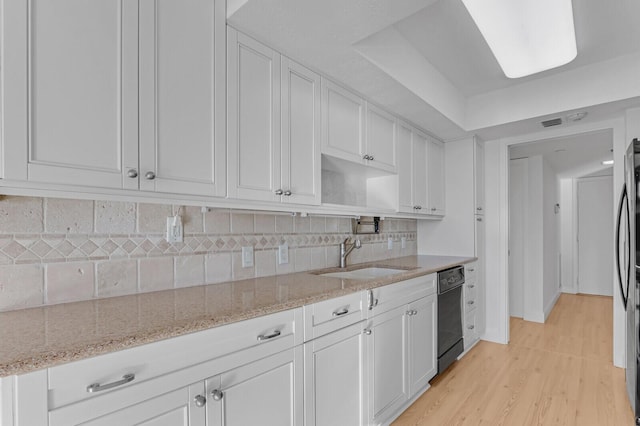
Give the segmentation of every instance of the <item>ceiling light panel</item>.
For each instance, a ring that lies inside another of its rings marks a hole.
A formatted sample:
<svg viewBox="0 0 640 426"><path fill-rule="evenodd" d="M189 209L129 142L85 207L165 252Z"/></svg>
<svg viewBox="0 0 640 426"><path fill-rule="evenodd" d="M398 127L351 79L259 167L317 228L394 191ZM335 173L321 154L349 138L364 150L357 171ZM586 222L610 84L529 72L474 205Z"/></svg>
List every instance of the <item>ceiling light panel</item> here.
<svg viewBox="0 0 640 426"><path fill-rule="evenodd" d="M506 76L510 78L519 78L569 63L576 57L577 53L571 0L462 0L465 6L481 32Z"/></svg>

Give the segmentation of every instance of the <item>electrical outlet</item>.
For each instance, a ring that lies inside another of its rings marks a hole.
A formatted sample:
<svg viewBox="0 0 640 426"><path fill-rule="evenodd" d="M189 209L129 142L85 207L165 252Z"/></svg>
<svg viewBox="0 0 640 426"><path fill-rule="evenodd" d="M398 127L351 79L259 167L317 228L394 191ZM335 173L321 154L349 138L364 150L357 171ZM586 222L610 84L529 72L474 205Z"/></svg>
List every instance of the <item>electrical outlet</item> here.
<svg viewBox="0 0 640 426"><path fill-rule="evenodd" d="M284 243L286 244L279 245L278 248L278 264L281 264L280 265L289 263L288 252L288 244Z"/></svg>
<svg viewBox="0 0 640 426"><path fill-rule="evenodd" d="M402 237L401 240L401 248L404 249L406 248L406 237Z"/></svg>
<svg viewBox="0 0 640 426"><path fill-rule="evenodd" d="M183 242L183 228L181 216L173 216L167 217L166 238L167 243L174 243Z"/></svg>
<svg viewBox="0 0 640 426"><path fill-rule="evenodd" d="M245 246L247 247L242 247L242 266L243 268L250 267L254 266L254 251L253 246Z"/></svg>
<svg viewBox="0 0 640 426"><path fill-rule="evenodd" d="M393 250L393 240L392 238L388 238L388 250Z"/></svg>

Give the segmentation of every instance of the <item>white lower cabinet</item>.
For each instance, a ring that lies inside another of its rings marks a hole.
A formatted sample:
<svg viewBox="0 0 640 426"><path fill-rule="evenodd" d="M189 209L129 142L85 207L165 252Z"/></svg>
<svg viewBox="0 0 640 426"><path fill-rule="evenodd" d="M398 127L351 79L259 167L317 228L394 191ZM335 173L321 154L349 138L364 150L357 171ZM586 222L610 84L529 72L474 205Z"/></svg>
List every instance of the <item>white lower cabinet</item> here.
<svg viewBox="0 0 640 426"><path fill-rule="evenodd" d="M302 349L297 347L224 373L206 380L207 396L207 426L240 426L253 425L276 426L294 426L302 424L302 393L297 389L301 389L302 373Z"/></svg>
<svg viewBox="0 0 640 426"><path fill-rule="evenodd" d="M204 383L201 382L159 395L139 403L87 421L81 425L96 426L130 425L151 426L204 426L206 413L204 407L199 405L204 398ZM59 421L51 419L49 426L65 426L70 425L63 420Z"/></svg>
<svg viewBox="0 0 640 426"><path fill-rule="evenodd" d="M367 412L366 379L366 351L363 330L363 322L357 323L304 344L305 392L305 426L321 426L350 425L355 426L366 425Z"/></svg>
<svg viewBox="0 0 640 426"><path fill-rule="evenodd" d="M408 374L409 388L410 395L414 395L425 387L437 372L437 296L433 294L409 304L409 313L407 330L408 334L408 342L409 348L408 352L409 362L408 366L409 370Z"/></svg>

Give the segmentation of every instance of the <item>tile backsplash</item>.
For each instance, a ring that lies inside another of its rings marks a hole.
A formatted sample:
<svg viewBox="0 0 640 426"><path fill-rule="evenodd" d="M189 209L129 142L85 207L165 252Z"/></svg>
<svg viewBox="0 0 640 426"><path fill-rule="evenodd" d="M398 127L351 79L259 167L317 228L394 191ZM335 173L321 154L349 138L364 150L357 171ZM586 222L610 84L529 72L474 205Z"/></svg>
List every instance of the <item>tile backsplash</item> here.
<svg viewBox="0 0 640 426"><path fill-rule="evenodd" d="M0 196L0 311L52 304L237 280L339 266L339 243L351 235L351 221L347 218L312 216L304 217L278 213L251 213L223 209L204 212L199 207L123 202ZM416 219L388 219L381 222L381 234L359 236L363 247L350 253L349 262L356 263L416 254ZM166 218L180 211L184 228L184 242L168 244L164 237ZM254 246L254 267L243 268L241 262L242 246ZM289 263L280 266L277 261L277 247L285 242L289 247ZM388 238L394 239L393 250L388 250ZM406 248L401 249L400 238L407 238Z"/></svg>

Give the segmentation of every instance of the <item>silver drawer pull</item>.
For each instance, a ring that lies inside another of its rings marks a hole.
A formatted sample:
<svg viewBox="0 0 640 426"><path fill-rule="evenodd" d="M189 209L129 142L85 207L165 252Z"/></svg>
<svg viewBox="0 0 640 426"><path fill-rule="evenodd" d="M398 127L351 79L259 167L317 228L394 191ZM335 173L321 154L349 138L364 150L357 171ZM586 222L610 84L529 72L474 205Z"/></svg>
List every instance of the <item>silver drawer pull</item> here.
<svg viewBox="0 0 640 426"><path fill-rule="evenodd" d="M467 302L469 305L473 305L475 302L472 300Z"/></svg>
<svg viewBox="0 0 640 426"><path fill-rule="evenodd" d="M281 335L281 333L278 329L271 334L267 335L259 335L257 338L258 341L263 341L271 339L277 337Z"/></svg>
<svg viewBox="0 0 640 426"><path fill-rule="evenodd" d="M198 395L194 397L194 402L197 407L202 407L206 405L206 399L205 397L201 395Z"/></svg>
<svg viewBox="0 0 640 426"><path fill-rule="evenodd" d="M123 385L132 381L135 379L135 374L131 373L132 374L125 374L121 380L106 384L102 385L98 383L90 384L86 389L88 393L93 393L102 391L106 390Z"/></svg>
<svg viewBox="0 0 640 426"><path fill-rule="evenodd" d="M371 335L372 331L371 329L364 329L363 332L366 335Z"/></svg>
<svg viewBox="0 0 640 426"><path fill-rule="evenodd" d="M469 273L470 272L474 272L476 270L473 268L468 268Z"/></svg>
<svg viewBox="0 0 640 426"><path fill-rule="evenodd" d="M216 389L211 392L211 395L213 399L213 400L218 401L222 400L224 396L224 392L218 389Z"/></svg>
<svg viewBox="0 0 640 426"><path fill-rule="evenodd" d="M342 310L338 311L334 311L332 314L332 316L336 317L344 315L348 313L349 312L348 308L343 308Z"/></svg>
<svg viewBox="0 0 640 426"><path fill-rule="evenodd" d="M470 325L467 327L469 330L472 330L476 327L474 325Z"/></svg>

